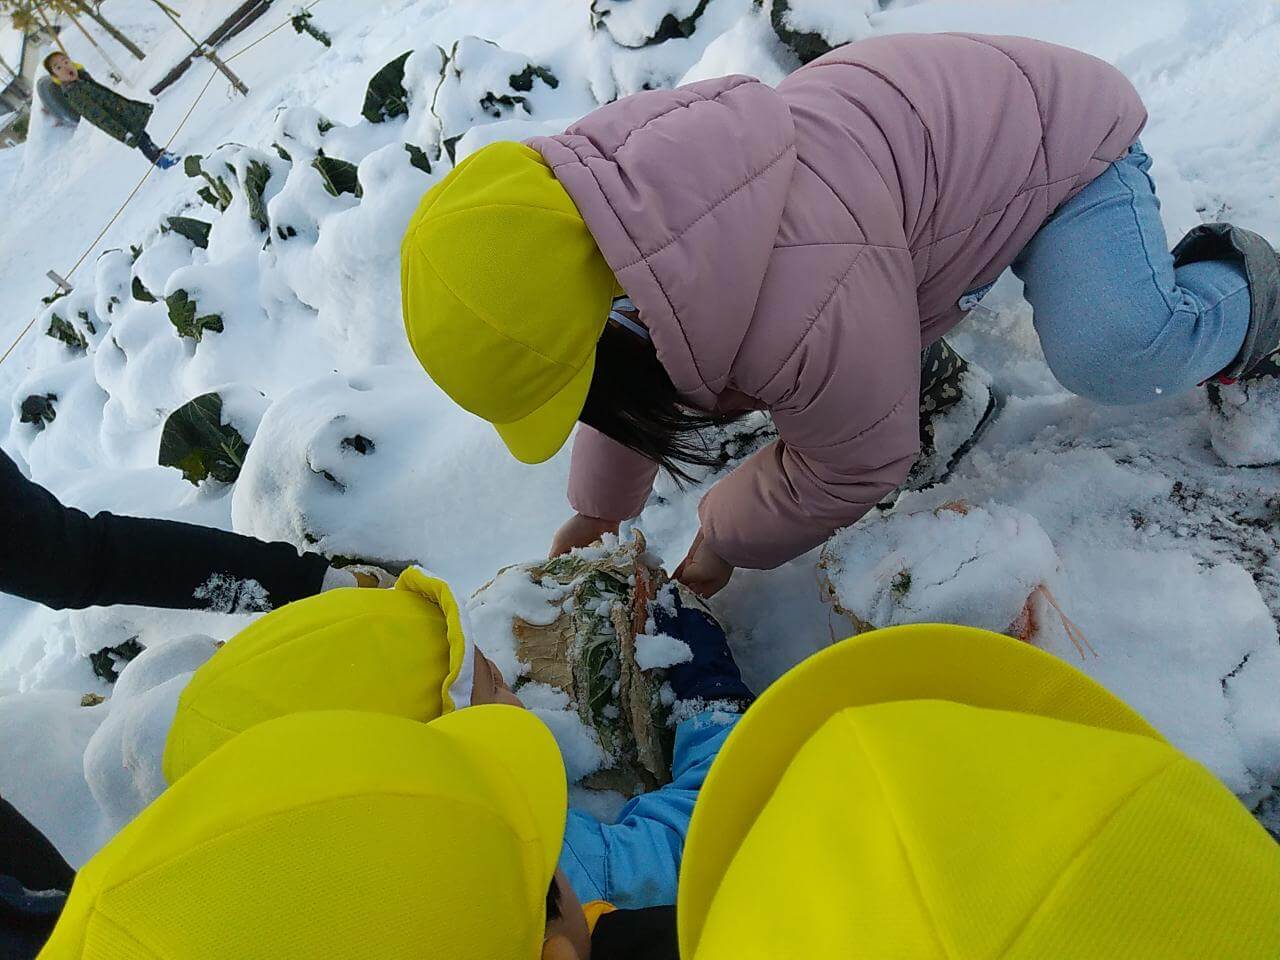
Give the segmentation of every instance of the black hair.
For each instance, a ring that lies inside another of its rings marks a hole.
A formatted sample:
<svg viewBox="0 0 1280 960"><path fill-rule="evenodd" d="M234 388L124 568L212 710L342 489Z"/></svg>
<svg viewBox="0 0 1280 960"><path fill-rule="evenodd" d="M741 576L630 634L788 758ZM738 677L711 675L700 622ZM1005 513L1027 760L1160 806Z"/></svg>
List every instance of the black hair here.
<svg viewBox="0 0 1280 960"><path fill-rule="evenodd" d="M562 916L562 912L560 908L557 878L553 875L548 891L546 899L546 922L549 924Z"/></svg>
<svg viewBox="0 0 1280 960"><path fill-rule="evenodd" d="M706 430L738 420L746 413L711 413L693 408L684 402L658 359L652 343L611 321L606 326L598 344L595 371L580 420L622 445L650 459L671 475L678 485L698 481L686 467L720 467L725 463L724 455L707 441Z"/></svg>

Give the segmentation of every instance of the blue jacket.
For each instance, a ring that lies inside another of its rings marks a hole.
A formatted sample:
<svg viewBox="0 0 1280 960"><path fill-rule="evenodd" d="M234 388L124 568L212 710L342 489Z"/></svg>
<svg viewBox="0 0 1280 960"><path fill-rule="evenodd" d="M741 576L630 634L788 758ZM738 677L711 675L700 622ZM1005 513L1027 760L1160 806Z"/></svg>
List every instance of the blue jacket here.
<svg viewBox="0 0 1280 960"><path fill-rule="evenodd" d="M683 849L693 807L710 767L739 716L708 711L699 714L677 725L672 768L673 781L658 790L632 798L623 808L616 822L607 825L584 811L569 809L560 865L582 903L603 899L621 909L635 909L674 904Z"/></svg>

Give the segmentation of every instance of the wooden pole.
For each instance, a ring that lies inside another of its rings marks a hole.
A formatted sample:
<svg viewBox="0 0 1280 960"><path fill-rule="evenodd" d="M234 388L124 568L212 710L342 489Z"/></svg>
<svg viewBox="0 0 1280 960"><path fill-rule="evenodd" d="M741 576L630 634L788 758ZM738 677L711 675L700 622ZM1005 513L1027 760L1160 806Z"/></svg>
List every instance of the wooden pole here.
<svg viewBox="0 0 1280 960"><path fill-rule="evenodd" d="M137 59L141 60L145 59L145 53L127 36L105 17L86 0L73 0L74 6L92 19L119 44L124 47Z"/></svg>
<svg viewBox="0 0 1280 960"><path fill-rule="evenodd" d="M59 32L55 30L45 15L43 9L37 5L33 5L31 9L41 23L46 32L52 37L53 41L58 48L60 52L69 57L71 56L61 40Z"/></svg>
<svg viewBox="0 0 1280 960"><path fill-rule="evenodd" d="M69 282L55 271L51 269L46 273L47 277L51 280L61 289L66 293L71 293L73 288Z"/></svg>
<svg viewBox="0 0 1280 960"><path fill-rule="evenodd" d="M117 82L122 82L124 78L123 72L80 22L77 16L68 10L66 14L69 19L99 53L107 63Z"/></svg>
<svg viewBox="0 0 1280 960"><path fill-rule="evenodd" d="M178 19L179 14L161 0L151 0L194 45L197 55L203 56L210 60L214 65L229 81L241 95L248 96L249 90L243 82L217 55L211 47L207 47L182 26Z"/></svg>
<svg viewBox="0 0 1280 960"><path fill-rule="evenodd" d="M12 76L15 85L24 96L30 96L31 91L27 89L26 83L22 76L11 67L3 57L0 57L0 66Z"/></svg>

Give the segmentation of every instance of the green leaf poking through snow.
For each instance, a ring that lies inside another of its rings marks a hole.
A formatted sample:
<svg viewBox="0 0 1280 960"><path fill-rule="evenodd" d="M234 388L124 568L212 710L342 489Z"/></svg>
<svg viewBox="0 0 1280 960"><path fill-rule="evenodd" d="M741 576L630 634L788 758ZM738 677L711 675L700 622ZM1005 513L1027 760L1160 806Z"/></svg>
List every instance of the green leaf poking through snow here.
<svg viewBox="0 0 1280 960"><path fill-rule="evenodd" d="M512 74L509 78L509 84L512 89L522 92L528 92L532 90L534 79L540 79L554 90L559 84L558 78L547 68L539 65L529 64L524 70L517 74Z"/></svg>
<svg viewBox="0 0 1280 960"><path fill-rule="evenodd" d="M233 483L240 473L249 445L235 428L222 420L223 401L218 393L209 393L197 397L172 412L167 419L162 431L158 459L160 465L180 469L186 481L197 484L210 477L224 483Z"/></svg>
<svg viewBox="0 0 1280 960"><path fill-rule="evenodd" d="M207 248L212 224L204 221L187 217L173 216L167 218L168 229L186 238L198 247Z"/></svg>
<svg viewBox="0 0 1280 960"><path fill-rule="evenodd" d="M369 81L362 110L364 118L373 123L379 123L408 113L408 94L403 85L405 63L413 51L409 51L396 58L377 71Z"/></svg>
<svg viewBox="0 0 1280 960"><path fill-rule="evenodd" d="M95 675L109 683L114 683L124 665L138 656L145 649L138 641L137 637L133 637L114 647L104 647L88 656Z"/></svg>
<svg viewBox="0 0 1280 960"><path fill-rule="evenodd" d="M170 321L180 335L199 342L202 338L205 331L222 332L224 327L220 314L209 314L197 317L197 302L190 298L186 290L179 289L165 298Z"/></svg>
<svg viewBox="0 0 1280 960"><path fill-rule="evenodd" d="M203 200L220 211L224 211L231 204L233 197L230 189L222 178L211 175L204 169L202 164L203 156L196 154L185 156L184 163L184 171L189 178L201 177L207 182L208 186L200 188L197 193Z"/></svg>
<svg viewBox="0 0 1280 960"><path fill-rule="evenodd" d="M76 352L81 353L87 350L87 341L83 334L75 328L72 324L55 313L51 318L50 324L46 332L47 336L59 340Z"/></svg>
<svg viewBox="0 0 1280 960"><path fill-rule="evenodd" d="M428 174L432 172L430 160L425 151L420 147L415 144L405 142L404 146L410 157L410 164L415 167Z"/></svg>
<svg viewBox="0 0 1280 960"><path fill-rule="evenodd" d="M319 172L323 180L325 188L331 195L336 197L344 193L350 193L358 198L362 197L363 192L358 180L356 165L347 161L332 157L318 156L312 161L312 166Z"/></svg>
<svg viewBox="0 0 1280 960"><path fill-rule="evenodd" d="M270 168L263 162L255 160L249 163L246 170L243 186L248 204L250 217L259 225L260 229L265 230L269 228L269 220L263 195L271 174Z"/></svg>
<svg viewBox="0 0 1280 960"><path fill-rule="evenodd" d="M54 405L58 398L56 394L49 393L44 395L32 394L22 401L20 412L20 423L31 423L37 431L42 431L46 425L56 419L56 411Z"/></svg>
<svg viewBox="0 0 1280 960"><path fill-rule="evenodd" d="M157 302L157 298L147 290L139 277L135 275L132 280L132 295L135 300L146 302Z"/></svg>

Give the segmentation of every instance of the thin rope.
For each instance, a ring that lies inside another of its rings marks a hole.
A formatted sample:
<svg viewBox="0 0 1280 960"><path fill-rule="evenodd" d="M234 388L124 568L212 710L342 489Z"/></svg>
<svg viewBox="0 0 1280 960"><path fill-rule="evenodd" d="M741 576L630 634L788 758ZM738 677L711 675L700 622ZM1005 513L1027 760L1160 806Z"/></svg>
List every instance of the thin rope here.
<svg viewBox="0 0 1280 960"><path fill-rule="evenodd" d="M224 62L229 62L245 53L252 48L266 39L279 30L291 24L292 16L278 24L262 36L251 42L241 49L223 58ZM313 0L305 6L303 11L308 11L318 4L321 0Z"/></svg>

